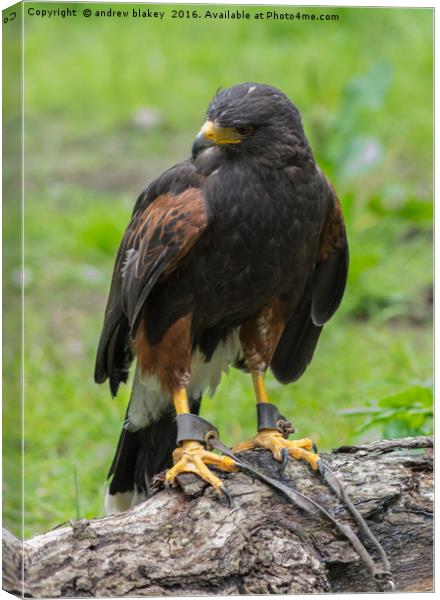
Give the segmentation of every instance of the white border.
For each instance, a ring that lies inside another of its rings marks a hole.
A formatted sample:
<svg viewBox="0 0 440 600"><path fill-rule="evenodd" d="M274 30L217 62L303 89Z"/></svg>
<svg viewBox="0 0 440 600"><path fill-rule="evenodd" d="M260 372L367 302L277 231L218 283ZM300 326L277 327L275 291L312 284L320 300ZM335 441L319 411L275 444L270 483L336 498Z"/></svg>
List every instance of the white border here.
<svg viewBox="0 0 440 600"><path fill-rule="evenodd" d="M263 2L248 0L235 1L231 0L222 0L217 2L213 0L194 0L190 2L183 0L164 0L160 2L133 2L129 0L119 0L111 4L121 3L150 5L155 4L218 4L245 5L268 5L314 7L387 8L435 8L439 5L437 0L431 1L422 0L421 4L416 4L417 0L402 0L398 1L386 0L363 3L349 3L342 0L327 0L321 4L311 0L302 0L302 2L291 2L287 0L279 0L275 2L270 0ZM417 596L421 593L395 593L392 597L397 600L403 600ZM435 61L434 76L437 83L438 48L435 44L434 53ZM0 0L0 6L3 10L17 3L10 0ZM362 597L367 596L373 600L384 597L380 594L373 594L359 593L355 597ZM439 536L435 537L435 557L440 556L440 547ZM436 231L438 231L439 221L439 211L435 210L434 222ZM12 595L0 589L0 598L7 598L16 599ZM434 153L435 174L438 172L439 162L438 155ZM351 594L332 594L331 597L338 597L349 600ZM310 598L305 595L288 596L286 597L300 600ZM435 11L435 30L438 30L439 18L438 11ZM435 144L433 148L438 147L439 139L438 131L435 129ZM434 115L437 115L438 104L436 95L434 92L435 108ZM435 325L435 340L439 332L439 326L436 320ZM48 0L57 4L66 3L66 0ZM109 0L95 0L94 4L99 3L108 4ZM262 596L246 596L246 598L258 600ZM436 206L437 198L434 194L434 209ZM433 306L437 309L437 295ZM435 259L437 258L437 243L435 249ZM435 465L435 475L438 476L438 470ZM434 507L438 508L437 498ZM0 259L3 257L0 249ZM24 195L24 181L22 183ZM435 265L440 264L435 260ZM192 597L186 596L185 600Z"/></svg>

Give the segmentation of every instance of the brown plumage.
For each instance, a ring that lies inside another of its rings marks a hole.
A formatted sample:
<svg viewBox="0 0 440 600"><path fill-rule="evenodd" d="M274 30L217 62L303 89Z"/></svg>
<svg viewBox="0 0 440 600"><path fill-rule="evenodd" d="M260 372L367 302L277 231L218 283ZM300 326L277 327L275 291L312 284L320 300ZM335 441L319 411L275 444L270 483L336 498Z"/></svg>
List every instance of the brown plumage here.
<svg viewBox="0 0 440 600"><path fill-rule="evenodd" d="M240 327L239 332L239 336L243 357L244 363L250 371L264 373L270 365L274 353L286 323L285 313L284 315L285 307L278 296L272 300L270 304L266 305L255 318L245 321Z"/></svg>
<svg viewBox="0 0 440 600"><path fill-rule="evenodd" d="M348 266L348 248L341 206L334 190L318 168L304 133L298 111L283 93L273 87L256 84L243 84L218 92L208 108L206 125L193 146L193 157L171 168L148 186L138 199L118 252L96 361L95 380L100 383L109 378L112 394L116 394L120 382L126 381L133 356L138 361L127 419L111 471L110 496L129 491L147 493L149 477L172 464L171 453L175 445L174 409L170 398L183 385L188 391L193 412L197 412L202 393L217 386L221 371L229 365L262 374L269 366L279 381L285 384L300 377L310 362L322 328L339 306L345 288Z"/></svg>
<svg viewBox="0 0 440 600"><path fill-rule="evenodd" d="M152 345L148 340L147 327L145 323L141 322L138 328L134 342L134 348L142 378L154 377L159 383L164 393L172 394L172 392L189 384L191 371L191 313L174 322L165 333L159 343Z"/></svg>

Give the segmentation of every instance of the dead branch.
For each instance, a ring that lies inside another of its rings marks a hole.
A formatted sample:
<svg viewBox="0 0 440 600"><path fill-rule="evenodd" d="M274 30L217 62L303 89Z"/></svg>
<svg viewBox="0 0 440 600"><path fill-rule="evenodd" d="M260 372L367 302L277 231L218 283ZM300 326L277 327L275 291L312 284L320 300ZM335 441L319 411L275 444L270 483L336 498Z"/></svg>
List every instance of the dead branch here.
<svg viewBox="0 0 440 600"><path fill-rule="evenodd" d="M169 497L163 490L158 492L141 505L123 514L87 521L79 521L25 541L23 545L6 532L3 536L3 588L13 594L34 597L268 594L281 593L366 592L376 590L367 571L348 542L339 535L330 524L318 521L304 514L260 482L240 473L222 476L234 498L233 509L220 502L213 491L189 476L184 477L185 494L176 489ZM398 591L432 591L432 457L430 451L413 449L432 446L431 438L405 439L363 445L323 456L342 482L389 556ZM346 510L305 464L291 461L284 475L301 491L320 503L338 518L354 526ZM266 450L245 454L248 460L268 474L275 475L279 466ZM21 559L24 559L24 589L21 582Z"/></svg>

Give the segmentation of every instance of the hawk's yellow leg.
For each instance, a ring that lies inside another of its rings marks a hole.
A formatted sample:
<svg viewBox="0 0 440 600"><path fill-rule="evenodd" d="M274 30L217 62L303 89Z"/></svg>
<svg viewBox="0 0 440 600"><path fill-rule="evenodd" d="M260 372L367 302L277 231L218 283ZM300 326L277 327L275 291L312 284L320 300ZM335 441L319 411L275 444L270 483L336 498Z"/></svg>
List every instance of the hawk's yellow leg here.
<svg viewBox="0 0 440 600"><path fill-rule="evenodd" d="M193 473L210 484L219 495L226 494L222 481L212 473L206 465L213 465L222 470L228 472L233 472L237 470L235 463L231 458L225 456L221 456L206 450L202 444L196 441L188 440L182 442L181 446L177 448L173 453L173 458L174 466L167 471L165 480L168 485L174 484L177 476L183 473ZM181 388L173 396L173 400L177 414L186 414L190 413L189 405L186 390Z"/></svg>
<svg viewBox="0 0 440 600"><path fill-rule="evenodd" d="M237 444L234 448L234 452L239 452L253 449L258 447L269 449L276 460L281 462L283 459L283 452L287 451L288 455L295 459L301 459L307 462L314 470L318 470L319 455L313 451L313 442L308 438L297 440L291 440L285 439L277 429L263 429L257 433L254 437L249 440ZM264 402L268 402L268 397L263 377L260 373L252 373L252 377L257 400L258 403Z"/></svg>

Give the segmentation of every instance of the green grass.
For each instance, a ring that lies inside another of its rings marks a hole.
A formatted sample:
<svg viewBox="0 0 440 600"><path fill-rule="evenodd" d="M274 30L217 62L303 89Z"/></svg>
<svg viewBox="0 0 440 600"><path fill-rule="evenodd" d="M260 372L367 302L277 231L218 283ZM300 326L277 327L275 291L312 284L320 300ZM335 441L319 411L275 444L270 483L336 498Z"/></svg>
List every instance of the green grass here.
<svg viewBox="0 0 440 600"><path fill-rule="evenodd" d="M136 197L146 182L171 164L187 156L193 138L203 120L207 102L218 87L246 80L264 81L281 87L301 108L306 129L317 158L339 192L345 211L351 248L350 279L343 305L323 334L311 366L298 384L283 387L268 377L270 397L295 424L299 436L310 435L322 450L353 441L362 416L345 416L342 411L366 406L370 400L396 394L416 380L425 382L432 373L431 309L432 261L432 12L428 10L348 9L306 9L310 12L338 12L340 23L263 23L170 21L160 23L87 19L48 21L26 18L25 67L26 178L25 247L25 536L41 532L65 520L100 515L106 475L125 412L130 386L124 386L116 400L110 398L107 386L96 386L92 379L94 359L116 249ZM223 380L215 398L203 401L203 415L217 424L227 444L254 434L255 406L249 377L233 370ZM17 485L7 485L4 508L8 527L18 530L20 497ZM19 434L13 414L5 416L5 449L12 454L18 450ZM134 114L145 105L160 114L160 124L144 130L134 123ZM16 309L19 291L13 269L6 266L5 276L10 285L7 308L10 314ZM5 379L11 387L20 367L13 352L5 364ZM364 435L381 435L380 429Z"/></svg>

